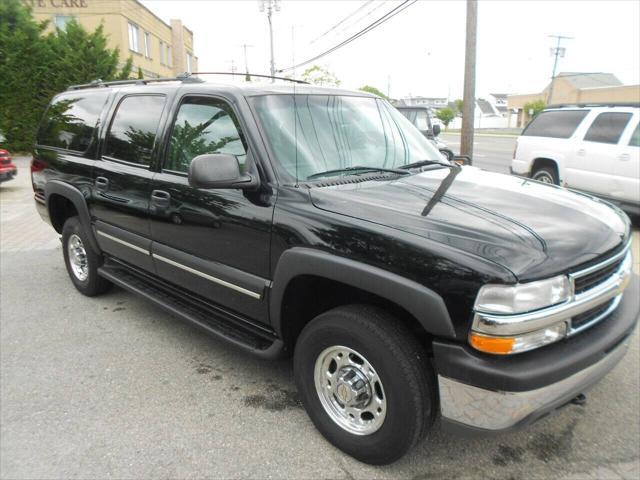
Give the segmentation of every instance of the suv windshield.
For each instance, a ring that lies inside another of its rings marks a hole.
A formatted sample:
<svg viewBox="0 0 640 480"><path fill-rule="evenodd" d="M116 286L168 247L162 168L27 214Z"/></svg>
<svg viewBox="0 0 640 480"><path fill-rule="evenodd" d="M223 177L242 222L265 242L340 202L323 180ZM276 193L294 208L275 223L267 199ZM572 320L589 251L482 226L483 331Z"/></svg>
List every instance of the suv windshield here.
<svg viewBox="0 0 640 480"><path fill-rule="evenodd" d="M310 177L319 178L325 171L327 176L339 174L341 170L350 174L359 171L366 171L365 166L374 169L392 169L424 160L444 161L438 150L400 113L383 100L367 97L336 95L268 95L252 98L256 111L279 167L291 179L306 180ZM364 167L355 169L349 167Z"/></svg>

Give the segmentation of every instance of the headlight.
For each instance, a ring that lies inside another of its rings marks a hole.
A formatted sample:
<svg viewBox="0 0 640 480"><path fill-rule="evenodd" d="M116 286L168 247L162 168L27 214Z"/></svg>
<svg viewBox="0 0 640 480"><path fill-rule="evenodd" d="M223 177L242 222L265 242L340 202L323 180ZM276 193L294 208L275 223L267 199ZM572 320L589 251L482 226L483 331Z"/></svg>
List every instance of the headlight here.
<svg viewBox="0 0 640 480"><path fill-rule="evenodd" d="M558 276L545 280L513 285L485 285L479 291L474 308L476 314L468 342L479 351L496 354L510 354L524 352L563 339L567 332L567 323L562 321L551 324L545 318L542 323L522 321L526 313L566 302L572 298L572 289L568 276Z"/></svg>
<svg viewBox="0 0 640 480"><path fill-rule="evenodd" d="M571 287L567 276L559 276L545 280L513 285L485 285L480 290L475 303L474 311L499 314L511 314L522 313L558 304L571 299Z"/></svg>

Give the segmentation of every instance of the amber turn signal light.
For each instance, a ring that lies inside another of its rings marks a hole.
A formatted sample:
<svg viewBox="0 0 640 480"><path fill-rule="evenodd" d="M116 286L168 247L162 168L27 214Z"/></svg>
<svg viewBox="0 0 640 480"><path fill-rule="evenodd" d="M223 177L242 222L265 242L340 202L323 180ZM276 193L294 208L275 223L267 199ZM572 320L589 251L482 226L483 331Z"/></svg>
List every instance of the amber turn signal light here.
<svg viewBox="0 0 640 480"><path fill-rule="evenodd" d="M476 349L483 352L495 354L507 354L511 353L515 342L515 338L503 337L491 337L472 332L469 338L469 343Z"/></svg>

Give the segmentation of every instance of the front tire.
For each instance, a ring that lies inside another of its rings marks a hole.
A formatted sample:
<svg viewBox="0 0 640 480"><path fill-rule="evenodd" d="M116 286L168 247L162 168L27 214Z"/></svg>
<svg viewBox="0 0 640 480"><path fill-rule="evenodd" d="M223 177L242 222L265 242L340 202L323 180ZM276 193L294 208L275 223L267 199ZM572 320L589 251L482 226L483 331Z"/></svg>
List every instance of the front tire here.
<svg viewBox="0 0 640 480"><path fill-rule="evenodd" d="M395 462L416 444L433 421L436 409L434 374L424 348L406 326L382 309L366 305L351 305L336 308L318 316L305 327L297 340L294 356L294 371L296 383L306 409L315 426L331 443L353 457L365 463L381 465Z"/></svg>
<svg viewBox="0 0 640 480"><path fill-rule="evenodd" d="M105 292L111 287L111 283L98 275L97 271L103 262L103 257L94 252L90 245L87 235L82 226L78 217L74 216L67 219L63 226L62 235L62 242L64 259L68 274L72 282L78 291L84 295L89 296L95 296Z"/></svg>

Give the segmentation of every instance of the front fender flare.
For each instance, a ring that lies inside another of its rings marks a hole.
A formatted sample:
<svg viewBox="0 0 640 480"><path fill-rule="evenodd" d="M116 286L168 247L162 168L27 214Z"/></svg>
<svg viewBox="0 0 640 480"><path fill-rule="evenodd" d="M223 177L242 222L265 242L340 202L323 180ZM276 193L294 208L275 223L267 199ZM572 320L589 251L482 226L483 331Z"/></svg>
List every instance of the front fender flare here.
<svg viewBox="0 0 640 480"><path fill-rule="evenodd" d="M272 326L278 335L282 336L284 327L281 322L284 296L289 283L296 277L303 275L312 275L339 282L369 292L394 303L405 309L419 321L425 331L435 336L454 339L456 335L449 313L442 297L430 289L416 282L385 270L350 259L314 249L301 247L295 247L283 252L276 267L270 293L270 317Z"/></svg>
<svg viewBox="0 0 640 480"><path fill-rule="evenodd" d="M92 248L96 253L101 254L101 250L95 237L91 224L91 219L87 203L87 200L81 191L75 187L67 183L57 180L49 180L45 186L45 204L51 218L50 203L51 195L56 194L68 199L74 206L78 213L79 219L88 237Z"/></svg>

